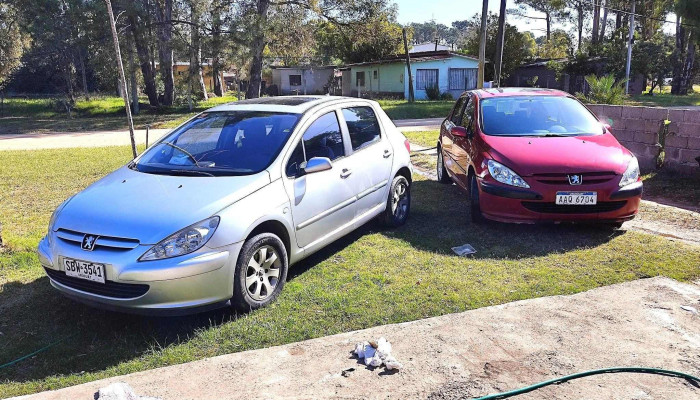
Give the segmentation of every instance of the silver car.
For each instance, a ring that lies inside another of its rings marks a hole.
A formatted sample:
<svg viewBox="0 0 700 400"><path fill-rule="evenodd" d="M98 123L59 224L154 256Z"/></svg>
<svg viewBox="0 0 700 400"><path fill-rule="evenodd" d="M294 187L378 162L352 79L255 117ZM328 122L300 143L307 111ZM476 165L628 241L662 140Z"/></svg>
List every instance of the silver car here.
<svg viewBox="0 0 700 400"><path fill-rule="evenodd" d="M376 217L391 228L404 224L410 211L411 167L408 142L376 102L362 99L321 96L295 96L247 100L216 107L199 114L155 143L137 158L65 201L51 216L48 233L38 246L39 258L53 286L68 297L94 306L121 311L151 314L186 314L230 304L237 309L247 311L266 306L280 294L286 279L288 267Z"/></svg>

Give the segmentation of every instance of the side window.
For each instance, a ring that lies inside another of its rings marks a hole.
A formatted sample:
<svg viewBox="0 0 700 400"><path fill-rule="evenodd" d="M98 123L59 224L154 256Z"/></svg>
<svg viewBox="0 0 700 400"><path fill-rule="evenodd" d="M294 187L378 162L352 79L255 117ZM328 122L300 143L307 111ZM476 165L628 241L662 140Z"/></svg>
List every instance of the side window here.
<svg viewBox="0 0 700 400"><path fill-rule="evenodd" d="M346 121L353 150L358 150L380 140L380 127L375 114L371 107L356 107L343 109L342 113Z"/></svg>
<svg viewBox="0 0 700 400"><path fill-rule="evenodd" d="M336 159L345 155L341 132L336 114L335 112L330 112L316 119L303 135L303 141L307 160L316 157L326 157L332 160Z"/></svg>
<svg viewBox="0 0 700 400"><path fill-rule="evenodd" d="M460 97L456 103L451 116L450 119L455 125L459 125L461 121L464 108L465 104L468 99L468 97Z"/></svg>
<svg viewBox="0 0 700 400"><path fill-rule="evenodd" d="M458 125L468 128L470 125L472 121L474 113L474 108L475 108L473 99L469 97L469 101L466 107L462 120Z"/></svg>
<svg viewBox="0 0 700 400"><path fill-rule="evenodd" d="M300 169L303 162L305 161L303 145L301 141L300 141L295 148L290 157L287 164L286 169L286 175L291 178L299 175Z"/></svg>

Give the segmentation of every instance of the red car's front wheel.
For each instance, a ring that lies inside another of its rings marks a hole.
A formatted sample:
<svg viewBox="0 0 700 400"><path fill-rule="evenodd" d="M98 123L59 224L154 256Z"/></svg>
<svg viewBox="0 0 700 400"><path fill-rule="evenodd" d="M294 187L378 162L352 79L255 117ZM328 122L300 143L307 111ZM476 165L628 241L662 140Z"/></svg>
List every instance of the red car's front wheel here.
<svg viewBox="0 0 700 400"><path fill-rule="evenodd" d="M481 211L480 202L480 198L478 185L476 177L472 174L470 177L469 189L470 211L470 218L473 223L482 223L486 221Z"/></svg>

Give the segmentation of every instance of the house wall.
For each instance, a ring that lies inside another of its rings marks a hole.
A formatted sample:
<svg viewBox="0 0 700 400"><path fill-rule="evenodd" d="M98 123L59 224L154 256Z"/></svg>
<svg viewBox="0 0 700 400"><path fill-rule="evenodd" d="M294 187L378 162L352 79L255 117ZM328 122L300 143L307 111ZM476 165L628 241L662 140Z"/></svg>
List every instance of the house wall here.
<svg viewBox="0 0 700 400"><path fill-rule="evenodd" d="M325 89L333 75L335 69L331 68L307 69L279 69L277 68L272 70L272 83L278 86L281 95L298 94L326 94ZM299 86L290 86L289 75L301 75L302 84Z"/></svg>
<svg viewBox="0 0 700 400"><path fill-rule="evenodd" d="M189 65L173 65L173 70L174 78L176 82L186 82L189 72ZM214 88L214 82L212 68L208 65L203 65L203 72L204 82L206 87L209 92L213 92ZM222 83L224 82L223 73L224 72L220 72L220 78ZM224 91L227 89L223 86Z"/></svg>
<svg viewBox="0 0 700 400"><path fill-rule="evenodd" d="M408 91L407 70L404 61L398 61L393 63L350 66L350 95L366 97L379 96L396 96L408 98ZM411 63L415 99L427 99L425 90L416 90L416 74L418 69L438 69L438 85L441 92L449 92L456 98L461 94L462 90L449 91L449 68L478 68L478 61L459 57L452 57L447 59L416 62ZM358 87L355 73L365 71L365 85ZM344 73L343 78L343 85L347 84ZM377 78L374 77L374 71L377 71Z"/></svg>
<svg viewBox="0 0 700 400"><path fill-rule="evenodd" d="M637 156L641 168L648 171L654 169L659 151L658 143L659 133L663 126L665 120L669 120L668 131L665 141L665 163L663 168L684 173L700 173L700 168L695 158L700 156L700 110L682 110L654 107L644 107L605 105L589 105L588 107L603 121L611 125L613 134L620 142Z"/></svg>
<svg viewBox="0 0 700 400"><path fill-rule="evenodd" d="M416 81L417 69L438 69L438 86L441 93L448 92L456 99L463 91L461 90L449 90L449 68L467 68L478 69L478 61L459 57L454 57L446 59L411 63L412 76L415 99L427 99L426 90L417 90ZM408 97L408 85L406 82L405 89L405 96Z"/></svg>

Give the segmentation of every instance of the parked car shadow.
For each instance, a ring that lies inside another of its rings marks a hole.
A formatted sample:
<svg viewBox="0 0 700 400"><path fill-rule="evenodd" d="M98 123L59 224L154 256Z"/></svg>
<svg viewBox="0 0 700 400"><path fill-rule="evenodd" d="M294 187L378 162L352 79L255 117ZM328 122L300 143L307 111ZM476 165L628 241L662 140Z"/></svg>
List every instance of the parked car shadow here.
<svg viewBox="0 0 700 400"><path fill-rule="evenodd" d="M229 309L222 309L185 317L148 317L104 311L87 306L64 297L52 288L47 277L42 277L29 283L11 282L4 284L0 296L0 365L11 362L47 346L49 348L29 358L0 369L0 380L23 382L55 375L98 371L117 365L121 362L134 359L153 350L174 344L186 342L199 331L220 325L236 319L237 315ZM109 351L115 348L119 351Z"/></svg>
<svg viewBox="0 0 700 400"><path fill-rule="evenodd" d="M396 230L383 231L386 236L403 239L416 248L428 251L444 253L452 253L451 248L465 244L471 244L477 251L475 258L514 258L544 255L600 245L626 232L598 225L575 224L543 225L521 224L510 224L494 222L475 224L470 221L470 211L466 195L454 185L446 185L430 180L422 180L413 182L412 195L411 215L406 225Z"/></svg>

